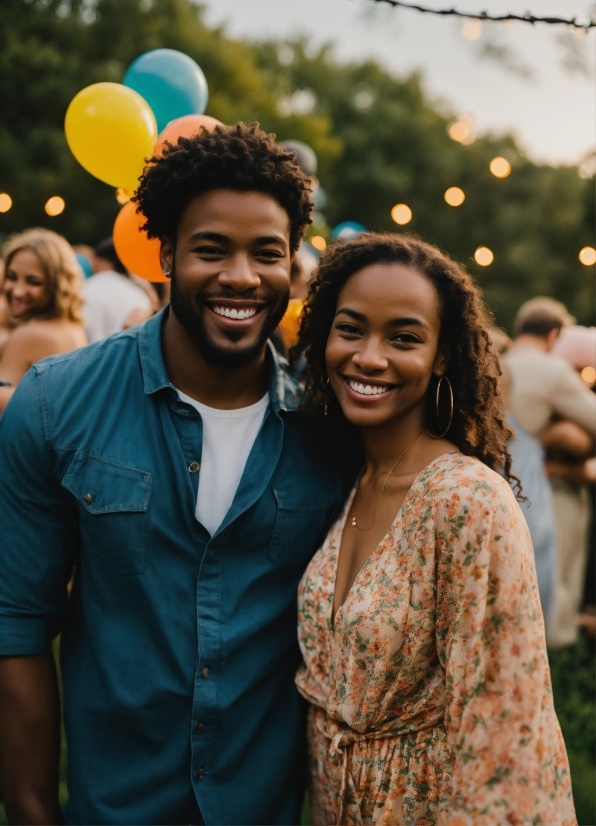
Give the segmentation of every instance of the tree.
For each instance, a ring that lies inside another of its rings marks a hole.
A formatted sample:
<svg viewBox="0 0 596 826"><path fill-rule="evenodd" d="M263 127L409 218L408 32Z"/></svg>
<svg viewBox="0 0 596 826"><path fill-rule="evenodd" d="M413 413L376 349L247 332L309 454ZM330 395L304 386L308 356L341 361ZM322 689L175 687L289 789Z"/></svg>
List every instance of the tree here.
<svg viewBox="0 0 596 826"><path fill-rule="evenodd" d="M428 98L418 75L398 79L373 61L345 64L337 62L329 45L314 51L306 40L254 43L237 41L204 23L202 9L188 0L2 0L0 16L0 189L11 193L15 206L0 218L0 236L33 225L50 226L74 242L94 243L109 234L118 208L113 189L92 178L74 161L64 139L63 120L68 103L82 87L103 80L120 81L132 60L145 51L163 46L178 49L195 58L206 74L211 92L207 113L227 123L257 120L281 139L297 138L311 145L319 158L319 178L329 197L325 213L330 226L344 220L356 220L373 230L416 232L462 261L477 278L500 325L510 328L515 311L523 300L541 292L562 299L582 323L593 323L593 281L591 271L577 261L580 248L594 242L594 181L580 178L576 167L537 165L525 156L511 136L483 136L467 147L451 140L446 132L454 114ZM402 201L413 209L412 223L400 230L390 218L391 208ZM489 161L500 154L512 163L511 177L499 180L489 172ZM42 207L54 193L64 196L67 206L63 215L49 219ZM461 207L447 207L443 196L447 187L461 186L467 198ZM496 255L491 267L481 268L472 259L478 245L488 246Z"/></svg>

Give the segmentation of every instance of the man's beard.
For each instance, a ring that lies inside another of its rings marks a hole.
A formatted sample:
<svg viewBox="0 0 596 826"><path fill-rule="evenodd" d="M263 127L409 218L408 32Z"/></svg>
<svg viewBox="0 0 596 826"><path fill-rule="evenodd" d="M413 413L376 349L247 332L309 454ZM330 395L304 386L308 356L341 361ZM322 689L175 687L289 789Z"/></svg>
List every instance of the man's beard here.
<svg viewBox="0 0 596 826"><path fill-rule="evenodd" d="M269 338L280 322L287 308L289 300L289 286L286 294L278 304L269 302L259 312L265 315L258 338L245 347L228 349L220 346L209 337L204 322L204 313L209 311L204 304L191 298L180 290L174 268L171 274L171 289L170 302L172 310L205 360L214 367L231 368L241 368L247 366L259 356ZM231 344L243 337L244 333L240 330L225 332ZM230 295L220 294L213 298L230 298Z"/></svg>

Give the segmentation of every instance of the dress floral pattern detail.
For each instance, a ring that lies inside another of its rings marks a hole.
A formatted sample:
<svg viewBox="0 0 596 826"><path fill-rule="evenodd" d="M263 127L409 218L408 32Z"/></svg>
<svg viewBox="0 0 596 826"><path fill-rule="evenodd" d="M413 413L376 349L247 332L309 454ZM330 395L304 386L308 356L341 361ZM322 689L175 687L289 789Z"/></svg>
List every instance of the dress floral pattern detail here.
<svg viewBox="0 0 596 826"><path fill-rule="evenodd" d="M304 661L296 677L299 692L310 702L309 731L313 823L391 826L572 826L576 825L567 755L554 709L531 541L524 517L507 482L476 459L458 454L445 454L428 465L416 479L389 531L362 568L332 625L332 608L340 541L353 494L305 573L299 588L299 638Z"/></svg>

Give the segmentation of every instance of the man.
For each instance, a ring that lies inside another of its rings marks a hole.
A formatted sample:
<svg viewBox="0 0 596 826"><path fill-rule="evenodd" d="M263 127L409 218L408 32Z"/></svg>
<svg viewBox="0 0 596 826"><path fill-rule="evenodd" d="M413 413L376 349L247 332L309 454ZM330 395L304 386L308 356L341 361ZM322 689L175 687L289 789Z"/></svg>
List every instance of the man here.
<svg viewBox="0 0 596 826"><path fill-rule="evenodd" d="M504 360L511 378L510 408L515 418L531 436L539 438L545 447L574 451L575 432L580 428L588 445L588 456L591 451L592 439L596 434L596 396L591 392L568 362L550 353L562 329L572 323L573 319L561 303L545 297L538 297L523 304L515 320L516 341ZM586 490L563 479L552 477L551 482L554 510L555 544L554 586L547 624L547 643L554 648L574 643L578 635L576 621L582 595L589 513ZM570 428L551 427L553 416L574 424L571 443L567 434ZM541 522L543 529L550 514Z"/></svg>
<svg viewBox="0 0 596 826"><path fill-rule="evenodd" d="M85 303L84 308L85 319L84 324L90 343L100 341L124 329L126 320L133 311L141 311L144 315L144 319L150 317L157 308L157 300L152 286L138 278L129 276L126 269L119 259L111 238L106 238L95 248L93 260L93 276L85 281L84 286Z"/></svg>
<svg viewBox="0 0 596 826"><path fill-rule="evenodd" d="M0 774L9 818L18 823L57 823L58 698L50 642L60 630L65 723L69 754L69 801L63 814L66 823L148 823L285 824L298 822L305 770L303 710L292 681L298 661L295 602L298 579L340 506L353 477L337 460L329 461L329 437L298 408L297 388L267 341L288 305L290 264L310 215L309 182L288 153L257 128L239 125L181 141L147 169L136 196L150 235L160 237L162 268L172 279L171 306L144 325L68 356L49 359L33 368L19 387L0 424L0 521L2 529L0 608ZM74 565L75 575L69 602L66 588Z"/></svg>

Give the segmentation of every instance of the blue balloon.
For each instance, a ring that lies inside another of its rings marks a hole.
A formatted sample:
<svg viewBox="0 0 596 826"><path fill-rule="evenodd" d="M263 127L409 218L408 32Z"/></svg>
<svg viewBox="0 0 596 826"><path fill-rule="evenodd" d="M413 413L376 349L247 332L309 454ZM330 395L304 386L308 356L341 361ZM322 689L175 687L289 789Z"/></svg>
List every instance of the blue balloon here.
<svg viewBox="0 0 596 826"><path fill-rule="evenodd" d="M333 239L337 238L345 240L349 240L357 237L362 233L367 231L367 228L359 222L347 221L337 225L331 232L331 238Z"/></svg>
<svg viewBox="0 0 596 826"><path fill-rule="evenodd" d="M92 276L93 272L91 264L88 258L84 255L80 253L76 253L76 258L80 266L82 272L85 278L88 278Z"/></svg>
<svg viewBox="0 0 596 826"><path fill-rule="evenodd" d="M139 93L148 103L155 115L159 133L172 120L190 114L204 114L208 99L208 88L204 73L195 61L187 55L176 50L161 48L144 53L131 64L124 77L123 84Z"/></svg>

